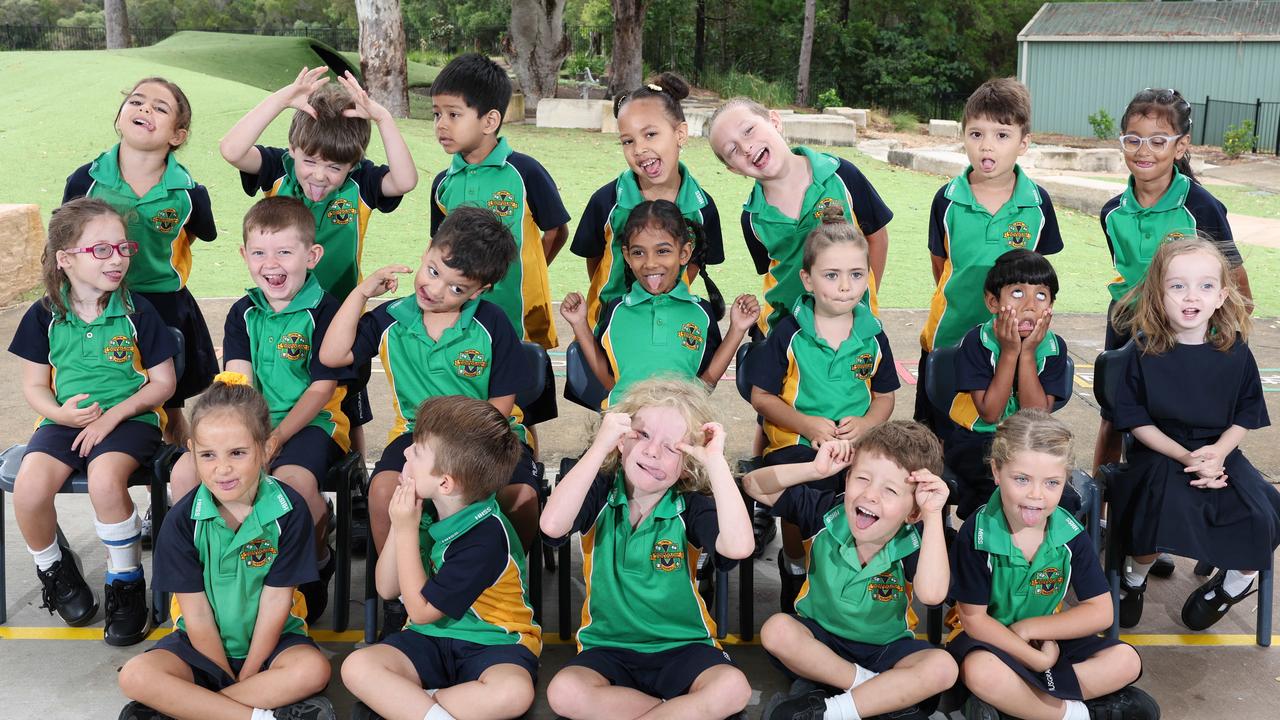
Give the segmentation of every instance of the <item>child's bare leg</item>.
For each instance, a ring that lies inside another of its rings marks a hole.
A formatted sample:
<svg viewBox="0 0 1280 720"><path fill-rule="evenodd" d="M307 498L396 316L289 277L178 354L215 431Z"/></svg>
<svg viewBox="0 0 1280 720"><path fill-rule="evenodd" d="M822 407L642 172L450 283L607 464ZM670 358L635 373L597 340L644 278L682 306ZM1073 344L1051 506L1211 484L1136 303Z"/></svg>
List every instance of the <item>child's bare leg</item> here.
<svg viewBox="0 0 1280 720"><path fill-rule="evenodd" d="M197 487L200 483L195 467L194 454L189 451L182 454L176 462L170 474L170 492L172 499L175 503Z"/></svg>
<svg viewBox="0 0 1280 720"><path fill-rule="evenodd" d="M861 715L868 716L885 714L917 704L953 686L958 674L958 667L948 652L940 649L930 649L913 653L902 659L891 669L882 673L860 685L852 692L855 706Z"/></svg>
<svg viewBox="0 0 1280 720"><path fill-rule="evenodd" d="M316 550L318 559L327 552L327 547L324 543L328 519L328 507L320 490L317 479L308 469L297 465L282 465L272 469L272 475L297 491L305 500L312 518L316 539Z"/></svg>
<svg viewBox="0 0 1280 720"><path fill-rule="evenodd" d="M351 451L355 452L364 457L366 452L366 445L364 429L364 425L355 425L349 428L349 436Z"/></svg>
<svg viewBox="0 0 1280 720"><path fill-rule="evenodd" d="M349 691L378 714L389 720L421 720L436 702L421 687L419 677L409 657L397 649L388 645L376 644L357 650L347 657L341 667L342 682Z"/></svg>
<svg viewBox="0 0 1280 720"><path fill-rule="evenodd" d="M804 559L803 539L797 525L793 523L783 520L781 524L781 532L784 555L788 561L802 566Z"/></svg>
<svg viewBox="0 0 1280 720"><path fill-rule="evenodd" d="M615 718L619 720L632 720L642 717L649 717L648 713L664 703L660 699L630 688L612 686L609 680L596 671L578 666L571 666L558 671L547 688L547 701L557 714L571 720L590 720L603 717ZM692 714L684 717L707 717L709 716Z"/></svg>
<svg viewBox="0 0 1280 720"><path fill-rule="evenodd" d="M498 491L497 498L500 508L511 523L526 551L538 537L539 507L538 493L533 487L523 484L511 484Z"/></svg>
<svg viewBox="0 0 1280 720"><path fill-rule="evenodd" d="M1065 702L1034 689L994 654L981 650L968 653L961 666L961 678L972 693L1004 713L1028 720L1061 720L1065 709Z"/></svg>
<svg viewBox="0 0 1280 720"><path fill-rule="evenodd" d="M153 650L136 656L127 662L118 675L118 681L123 693L128 697L177 720L247 720L251 718L253 707L244 705L223 694L216 693L196 685L190 667L177 656L165 650Z"/></svg>
<svg viewBox="0 0 1280 720"><path fill-rule="evenodd" d="M16 478L13 499L15 515L22 535L28 547L34 550L40 550L50 547L56 540L57 515L54 500L58 491L70 476L72 468L49 455L37 452L28 454L23 458Z"/></svg>
<svg viewBox="0 0 1280 720"><path fill-rule="evenodd" d="M711 667L699 674L686 694L669 700L659 705L643 716L644 720L681 720L685 718L727 718L743 710L751 698L751 687L744 674L736 667L728 664Z"/></svg>
<svg viewBox="0 0 1280 720"><path fill-rule="evenodd" d="M534 700L535 690L531 676L527 670L515 664L505 663L493 665L486 669L476 681L459 684L437 692L433 698L458 720L503 720L520 717L530 708Z"/></svg>
<svg viewBox="0 0 1280 720"><path fill-rule="evenodd" d="M185 418L182 408L171 408L165 407L164 411L166 415L166 421L163 436L165 442L180 447L186 447L189 436L189 426Z"/></svg>
<svg viewBox="0 0 1280 720"><path fill-rule="evenodd" d="M1141 660L1136 650L1128 645L1116 645L1099 652L1083 662L1073 666L1084 698L1089 700L1115 692L1135 682L1141 673Z"/></svg>
<svg viewBox="0 0 1280 720"><path fill-rule="evenodd" d="M282 707L322 692L328 684L331 672L329 661L317 648L309 645L296 645L279 653L266 669L223 690L223 695L245 706L269 709Z"/></svg>
<svg viewBox="0 0 1280 720"><path fill-rule="evenodd" d="M853 684L856 673L855 666L838 655L826 645L816 639L808 628L789 614L777 613L770 617L761 628L761 640L764 647L794 673L802 677L837 688L848 688Z"/></svg>
<svg viewBox="0 0 1280 720"><path fill-rule="evenodd" d="M111 452L100 455L91 462L87 469L89 495L98 523L118 523L130 518L135 512L134 504L128 492L128 478L139 466L138 461L127 454L118 452Z"/></svg>
<svg viewBox="0 0 1280 720"><path fill-rule="evenodd" d="M392 471L382 471L373 476L370 483L368 501L370 528L377 552L381 553L390 529L389 508L390 499L399 481L400 473Z"/></svg>

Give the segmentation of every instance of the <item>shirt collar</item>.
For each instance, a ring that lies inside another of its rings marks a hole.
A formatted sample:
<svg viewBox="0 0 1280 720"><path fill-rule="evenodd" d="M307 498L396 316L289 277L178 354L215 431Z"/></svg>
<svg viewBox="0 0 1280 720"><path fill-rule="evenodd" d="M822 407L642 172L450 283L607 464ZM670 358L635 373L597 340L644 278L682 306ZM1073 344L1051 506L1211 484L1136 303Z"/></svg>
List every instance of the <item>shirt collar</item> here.
<svg viewBox="0 0 1280 720"><path fill-rule="evenodd" d="M987 503L977 514L975 521L974 546L976 550L1025 560L1025 555L1014 543L1003 509L998 487ZM1047 520L1042 547L1059 547L1065 545L1083 530L1078 521L1061 507L1056 507Z"/></svg>
<svg viewBox="0 0 1280 720"><path fill-rule="evenodd" d="M681 180L675 203L684 215L703 209L708 203L705 193L688 171L683 162L678 162L678 170ZM629 210L634 208L646 200L639 186L637 177L633 171L629 169L620 174L616 183L617 195L617 206Z"/></svg>
<svg viewBox="0 0 1280 720"><path fill-rule="evenodd" d="M858 556L856 541L852 535L844 503L830 509L824 516L824 524L833 539L838 543L840 557L855 571L857 577L870 577L880 573L896 562L919 550L921 542L920 536L914 525L904 524L895 534L864 566Z"/></svg>
<svg viewBox="0 0 1280 720"><path fill-rule="evenodd" d="M278 313L272 307L262 290L257 287L247 288L246 291L256 307L270 314L287 314L316 307L323 296L323 290L313 272L308 272L303 285L291 300L286 308Z"/></svg>
<svg viewBox="0 0 1280 720"><path fill-rule="evenodd" d="M815 187L822 187L831 176L835 173L839 166L839 160L829 155L814 151L804 146L795 146L792 150L792 154L801 155L808 160L812 177L801 211L801 217L794 221L803 220L803 215L813 204L808 197ZM765 198L763 186L758 180L753 187L744 208L747 212L756 215L766 212L773 207Z"/></svg>
<svg viewBox="0 0 1280 720"><path fill-rule="evenodd" d="M671 519L677 517L685 510L686 504L683 495L673 486L667 490L655 506L651 514L654 518ZM608 496L607 503L614 508L629 508L629 501L627 497L625 480L623 472L620 468L615 475L613 486Z"/></svg>
<svg viewBox="0 0 1280 720"><path fill-rule="evenodd" d="M119 289L110 293L107 304L95 319L91 322L86 323L71 309L72 305L69 284L64 284L62 295L64 306L68 309L64 316L60 316L60 320L83 326L95 326L102 325L113 318L127 316L130 310L123 296L123 290Z"/></svg>
<svg viewBox="0 0 1280 720"><path fill-rule="evenodd" d="M496 145L483 159L475 163L467 163L461 152L455 153L452 159L447 175L451 176L470 168L479 167L499 167L505 164L507 159L513 151L504 137L499 137Z"/></svg>
<svg viewBox="0 0 1280 720"><path fill-rule="evenodd" d="M1130 176L1117 211L1129 214L1136 214L1166 212L1184 206L1191 184L1190 179L1181 173L1174 166L1172 179L1169 187L1156 203L1149 207L1144 208L1138 202L1134 193L1134 178Z"/></svg>
<svg viewBox="0 0 1280 720"><path fill-rule="evenodd" d="M442 333L439 341L431 340L427 334L423 322L423 311L418 305L414 294L391 302L388 308L388 313L407 328L410 333L432 343L445 341L449 335L463 331L468 327L474 316L480 300L476 298L466 301L460 309L458 317L453 325Z"/></svg>
<svg viewBox="0 0 1280 720"><path fill-rule="evenodd" d="M854 307L854 322L851 330L850 339L864 339L874 338L882 329L882 325L872 312L865 298ZM792 307L792 313L801 329L809 335L825 342L817 333L815 324L814 301L812 293L803 293Z"/></svg>
<svg viewBox="0 0 1280 720"><path fill-rule="evenodd" d="M292 505L287 496L273 477L261 472L251 511L242 524L242 528L249 526L254 533L292 510ZM216 500L207 487L202 484L197 488L190 516L194 520L209 520L221 518Z"/></svg>
<svg viewBox="0 0 1280 720"><path fill-rule="evenodd" d="M1009 200L1017 207L1034 207L1042 204L1042 198L1035 184L1025 173L1019 165L1014 165L1015 183ZM968 178L974 167L970 165L958 176L953 179L948 185L945 192L946 197L951 201L977 208L986 209L975 198Z"/></svg>
<svg viewBox="0 0 1280 720"><path fill-rule="evenodd" d="M115 187L125 186L118 160L119 143L96 158L90 167L89 174L96 181ZM177 160L174 153L170 151L166 160L166 167L157 186L167 190L193 189L196 184L187 171Z"/></svg>
<svg viewBox="0 0 1280 720"><path fill-rule="evenodd" d="M425 511L420 526L426 529L434 542L446 544L472 529L482 521L498 512L498 508L495 495L491 494L485 498L470 504L446 518L433 521Z"/></svg>
<svg viewBox="0 0 1280 720"><path fill-rule="evenodd" d="M624 301L627 306L634 306L653 301L660 297L665 297L686 302L697 303L700 299L691 293L687 285L683 282L679 282L667 293L656 295L649 293L640 282L635 281L628 292L624 297Z"/></svg>

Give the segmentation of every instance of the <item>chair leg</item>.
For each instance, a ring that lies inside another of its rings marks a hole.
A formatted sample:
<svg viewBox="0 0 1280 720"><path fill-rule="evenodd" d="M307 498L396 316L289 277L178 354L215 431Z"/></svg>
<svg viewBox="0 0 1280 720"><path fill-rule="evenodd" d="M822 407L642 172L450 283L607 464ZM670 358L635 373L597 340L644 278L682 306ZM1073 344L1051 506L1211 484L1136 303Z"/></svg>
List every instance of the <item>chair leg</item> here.
<svg viewBox="0 0 1280 720"><path fill-rule="evenodd" d="M559 633L561 640L569 640L572 635L570 604L571 600L571 567L570 542L566 541L559 547L559 568L557 576L558 586L558 607Z"/></svg>
<svg viewBox="0 0 1280 720"><path fill-rule="evenodd" d="M351 496L353 484L352 471L343 463L340 470L336 489L337 497L335 512L337 524L336 533L336 562L333 617L334 631L344 632L349 626L351 561Z"/></svg>
<svg viewBox="0 0 1280 720"><path fill-rule="evenodd" d="M528 572L528 582L530 601L535 622L541 625L542 621L543 596L542 581L542 561L543 549L540 537L535 537L526 559L526 564Z"/></svg>
<svg viewBox="0 0 1280 720"><path fill-rule="evenodd" d="M1257 646L1266 647L1271 646L1272 623L1273 571L1272 567L1259 572L1258 613L1256 635Z"/></svg>
<svg viewBox="0 0 1280 720"><path fill-rule="evenodd" d="M5 561L6 554L5 541L6 534L5 527L4 491L0 491L0 625L7 624L7 595Z"/></svg>
<svg viewBox="0 0 1280 720"><path fill-rule="evenodd" d="M749 642L754 638L754 557L750 556L739 562L739 635L742 641Z"/></svg>
<svg viewBox="0 0 1280 720"><path fill-rule="evenodd" d="M941 647L944 621L944 617L946 612L944 604L937 606L930 606L925 608L926 633L928 642L934 646Z"/></svg>
<svg viewBox="0 0 1280 720"><path fill-rule="evenodd" d="M152 509L151 542L154 563L154 549L159 546L157 541L168 510L168 485L170 477L170 469L163 462L154 469L155 475L149 489L150 500ZM152 627L159 627L169 620L169 594L155 589L153 584L152 597Z"/></svg>
<svg viewBox="0 0 1280 720"><path fill-rule="evenodd" d="M729 583L730 573L726 570L716 570L715 577L715 621L717 628L717 639L723 639L727 636L729 605ZM709 558L708 562L714 562L714 558Z"/></svg>
<svg viewBox="0 0 1280 720"><path fill-rule="evenodd" d="M377 552L370 532L366 537L364 608L364 640L367 645L373 645L377 640L377 629L379 606L379 600L376 590L376 571Z"/></svg>

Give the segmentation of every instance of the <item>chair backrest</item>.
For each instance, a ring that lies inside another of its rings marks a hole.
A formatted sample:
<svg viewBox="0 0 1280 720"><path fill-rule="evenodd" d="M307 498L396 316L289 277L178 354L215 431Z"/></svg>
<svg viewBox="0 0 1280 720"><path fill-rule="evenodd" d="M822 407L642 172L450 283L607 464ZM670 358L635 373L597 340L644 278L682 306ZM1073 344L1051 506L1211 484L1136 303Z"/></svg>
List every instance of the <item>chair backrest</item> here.
<svg viewBox="0 0 1280 720"><path fill-rule="evenodd" d="M545 371L548 361L547 351L540 345L529 341L522 341L520 350L526 364L528 375L526 387L516 393L516 404L522 407L527 407L535 402L542 394L546 387L546 378Z"/></svg>
<svg viewBox="0 0 1280 720"><path fill-rule="evenodd" d="M172 327L167 327L177 344L177 353L173 358L175 377L180 381L185 371L185 339L182 333L179 329Z"/></svg>
<svg viewBox="0 0 1280 720"><path fill-rule="evenodd" d="M1135 344L1131 340L1120 348L1101 352L1095 360L1093 386L1095 399L1104 412L1110 414L1112 410L1112 403L1119 385L1123 378L1120 368L1124 365L1129 355L1137 351Z"/></svg>
<svg viewBox="0 0 1280 720"><path fill-rule="evenodd" d="M925 391L930 402L939 413L949 416L953 399L957 393L956 382L955 362L959 349L958 345L933 350L929 355L927 361ZM1060 395L1055 395L1055 402L1051 412L1057 412L1067 405L1071 397L1075 371L1074 360L1068 354L1065 358L1066 366L1066 390Z"/></svg>
<svg viewBox="0 0 1280 720"><path fill-rule="evenodd" d="M750 355L763 345L763 341L751 341L740 346L736 352L735 359L735 386L742 399L750 403L752 390L752 386L748 379L746 370Z"/></svg>
<svg viewBox="0 0 1280 720"><path fill-rule="evenodd" d="M590 369L582 355L581 348L575 340L566 348L566 379L564 391L564 398L588 409L598 412L609 393Z"/></svg>

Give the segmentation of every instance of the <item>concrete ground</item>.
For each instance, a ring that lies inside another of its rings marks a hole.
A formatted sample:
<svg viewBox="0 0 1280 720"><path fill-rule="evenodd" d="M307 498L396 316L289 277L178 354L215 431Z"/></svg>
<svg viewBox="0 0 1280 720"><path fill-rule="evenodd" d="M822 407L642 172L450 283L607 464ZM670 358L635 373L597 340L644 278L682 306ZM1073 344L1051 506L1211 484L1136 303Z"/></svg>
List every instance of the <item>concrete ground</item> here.
<svg viewBox="0 0 1280 720"><path fill-rule="evenodd" d="M1275 699L1280 688L1280 652L1253 646L1255 599L1244 602L1209 633L1188 634L1176 619L1183 600L1200 581L1192 574L1190 561L1180 561L1173 579L1151 581L1143 623L1125 638L1140 648L1146 669L1139 685L1155 696L1169 720L1220 717L1250 720L1276 717ZM0 627L0 684L4 718L114 718L123 702L114 674L125 661L151 643L118 650L101 643L101 619L87 628L70 630L39 608L39 590L9 503L5 504L4 560L8 571L9 624ZM1098 419L1091 389L1091 364L1102 344L1103 319L1095 315L1056 315L1053 329L1065 338L1076 363L1075 396L1060 415L1078 435L1077 461L1087 469ZM730 587L731 609L727 647L757 688L747 715L755 719L765 701L785 686L756 640L742 642L737 618L738 575ZM916 389L913 373L918 354L916 338L924 311L886 310L882 313L904 383L897 395L895 418L909 418ZM538 427L542 456L549 469L557 467L560 457L579 454L588 442L594 414L561 400L559 418ZM327 692L344 718L352 700L336 676L341 660L361 637L359 597L363 583L363 560L357 560L353 572L352 629L334 633L330 617L322 618L313 634L333 657L334 678ZM95 586L105 570L105 556L94 533L87 496L60 496L61 527L84 562L85 574ZM749 455L754 414L726 378L712 398L730 431L727 452L732 461ZM1251 344L1263 373L1269 411L1280 423L1280 320L1259 321ZM541 690L573 649L558 638L556 578L546 575L543 628L548 645L542 659ZM777 608L776 547L769 547L754 568L754 630ZM0 395L0 417L11 418L0 426L0 447L27 441L34 416L12 382L10 392ZM1280 479L1280 435L1271 429L1251 433L1242 447L1266 476ZM370 387L376 419L368 428L371 459L380 454L389 425L387 388L376 372ZM200 302L219 346L222 322L231 300L208 300ZM10 337L24 308L0 310L0 337ZM0 376L17 377L20 361L7 353L0 357ZM576 618L582 587L580 570L575 562L571 611ZM553 718L541 692L529 718ZM563 353L553 353L558 376L563 376ZM147 505L142 488L134 490L139 505ZM572 334L561 326L562 339Z"/></svg>

